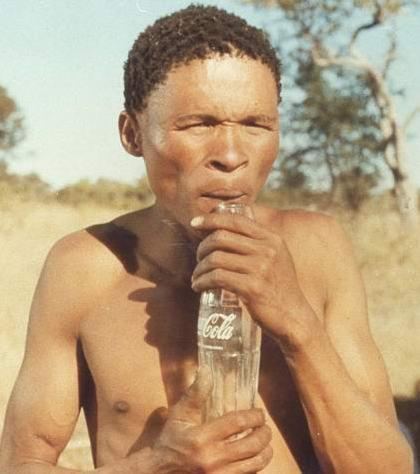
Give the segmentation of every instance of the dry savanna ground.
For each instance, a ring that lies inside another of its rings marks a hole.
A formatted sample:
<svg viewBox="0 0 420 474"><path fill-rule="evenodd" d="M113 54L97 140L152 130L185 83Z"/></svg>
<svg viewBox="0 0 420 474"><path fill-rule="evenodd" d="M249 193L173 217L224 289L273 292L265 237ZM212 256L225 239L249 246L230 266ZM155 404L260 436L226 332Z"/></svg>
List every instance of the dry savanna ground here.
<svg viewBox="0 0 420 474"><path fill-rule="evenodd" d="M355 217L342 216L341 220L351 235L367 289L373 334L384 356L395 395L414 396L416 383L420 378L420 354L418 342L420 338L420 246L417 238L419 229L409 236L401 236L397 216L391 213L382 213L378 210ZM56 204L46 204L9 202L0 206L0 267L4 269L0 274L0 374L2 382L0 389L0 428L3 420L7 401L22 359L28 313L34 288L45 257L52 244L63 235L91 224L107 220L118 214L116 210L89 206L77 208ZM87 468L91 465L87 438L82 423L78 427L70 444L62 456L61 464L75 468Z"/></svg>

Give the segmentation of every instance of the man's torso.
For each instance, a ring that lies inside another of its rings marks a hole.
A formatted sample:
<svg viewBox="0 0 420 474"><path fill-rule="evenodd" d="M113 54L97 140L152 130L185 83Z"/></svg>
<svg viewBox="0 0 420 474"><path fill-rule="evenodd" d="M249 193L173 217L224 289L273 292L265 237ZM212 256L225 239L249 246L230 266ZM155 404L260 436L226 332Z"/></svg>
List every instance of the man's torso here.
<svg viewBox="0 0 420 474"><path fill-rule="evenodd" d="M139 252L139 241L118 222L94 227L89 231L124 267L112 285L83 318L80 327L80 341L86 365L84 370L85 388L84 403L96 464L108 464L141 448L152 445L163 423L158 411L159 407L173 405L193 381L197 367L196 332L199 298L186 286L174 286L163 272L154 272L153 261L147 258L147 248ZM265 408L269 425L272 429L274 456L270 465L263 471L267 474L300 472L310 472L310 465L314 463L314 456L302 407L282 353L276 343L267 336L263 336L259 394L257 405ZM299 281L305 297L318 315L322 318L325 302L325 287L312 244L317 241L303 232L299 237L283 223L284 235L294 260ZM262 213L262 220L270 217Z"/></svg>

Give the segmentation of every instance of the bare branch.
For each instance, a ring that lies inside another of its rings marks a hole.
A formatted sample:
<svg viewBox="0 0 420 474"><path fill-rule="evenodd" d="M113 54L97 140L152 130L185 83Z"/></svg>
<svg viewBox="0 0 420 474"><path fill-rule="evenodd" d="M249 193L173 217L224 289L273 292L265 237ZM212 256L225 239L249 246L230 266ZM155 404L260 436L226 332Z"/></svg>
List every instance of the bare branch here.
<svg viewBox="0 0 420 474"><path fill-rule="evenodd" d="M298 158L312 152L322 150L322 146L307 146L309 147L299 149L283 157L284 161Z"/></svg>
<svg viewBox="0 0 420 474"><path fill-rule="evenodd" d="M282 156L279 167L282 171L285 167L287 162L293 161L297 162L298 165L303 163L305 156L310 153L319 151L323 150L321 146L309 146L305 148L298 149L286 155Z"/></svg>
<svg viewBox="0 0 420 474"><path fill-rule="evenodd" d="M397 56L397 39L396 32L394 29L390 34L390 42L388 50L385 57L385 61L383 70L382 75L384 79L386 79L388 75L391 66L394 61L396 60Z"/></svg>
<svg viewBox="0 0 420 474"><path fill-rule="evenodd" d="M376 10L374 14L371 22L360 26L355 30L351 38L349 45L349 50L352 54L353 49L358 38L360 34L364 31L375 27L383 23L385 19L385 7L378 2L380 1L375 1Z"/></svg>
<svg viewBox="0 0 420 474"><path fill-rule="evenodd" d="M314 61L318 66L326 68L332 66L340 66L360 69L365 70L371 69L370 65L367 61L360 57L348 56L336 56L330 55L327 51L316 44L314 44L312 51L312 57Z"/></svg>
<svg viewBox="0 0 420 474"><path fill-rule="evenodd" d="M398 126L397 116L395 106L386 86L385 79L380 72L373 67L367 60L362 57L346 56L331 56L322 48L314 44L312 51L312 56L314 61L318 66L326 68L333 66L338 66L362 70L371 82L370 88L372 96L380 111L381 118L380 123L380 127L384 141L384 159L386 163L391 170L401 167L402 153L401 146L402 148L401 130Z"/></svg>
<svg viewBox="0 0 420 474"><path fill-rule="evenodd" d="M404 132L406 132L410 126L413 120L415 119L416 115L420 113L420 105L418 105L408 116L405 121L402 128Z"/></svg>

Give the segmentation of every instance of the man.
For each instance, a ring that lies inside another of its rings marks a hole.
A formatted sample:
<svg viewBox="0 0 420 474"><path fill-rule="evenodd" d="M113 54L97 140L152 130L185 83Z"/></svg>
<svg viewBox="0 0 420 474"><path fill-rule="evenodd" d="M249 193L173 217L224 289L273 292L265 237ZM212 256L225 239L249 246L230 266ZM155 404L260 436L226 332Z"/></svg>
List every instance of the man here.
<svg viewBox="0 0 420 474"><path fill-rule="evenodd" d="M384 365L369 333L364 290L346 237L331 217L300 211L279 211L255 205L255 200L278 153L280 77L278 61L264 34L237 17L212 7L192 6L158 21L137 38L125 67L125 110L119 118L121 142L130 154L144 158L156 205L65 237L54 246L47 259L33 300L24 361L8 409L1 451L1 473L41 473L70 472L55 465L70 436L82 406L87 419L96 471L102 473L248 473L285 474L302 472L375 473L411 473L412 452L399 431ZM204 370L191 387L197 368L196 333L199 292L220 287L236 292L264 330L258 408L229 414L201 425L200 408L209 392L209 377ZM243 216L211 213L220 201L242 202L253 206L255 222ZM247 431L246 437L232 441L231 435Z"/></svg>

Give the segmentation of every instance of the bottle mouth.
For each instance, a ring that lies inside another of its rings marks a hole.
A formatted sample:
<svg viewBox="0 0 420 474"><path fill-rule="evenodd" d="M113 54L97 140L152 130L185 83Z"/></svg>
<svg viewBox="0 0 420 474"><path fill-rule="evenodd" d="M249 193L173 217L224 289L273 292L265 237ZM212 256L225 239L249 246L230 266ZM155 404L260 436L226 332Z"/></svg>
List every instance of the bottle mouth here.
<svg viewBox="0 0 420 474"><path fill-rule="evenodd" d="M246 216L251 219L253 219L253 214L252 210L250 206L243 203L231 202L220 202L213 211L219 213L225 213L238 214Z"/></svg>
<svg viewBox="0 0 420 474"><path fill-rule="evenodd" d="M246 207L245 205L241 203L229 202L221 202L215 207L216 212L220 212L227 211L231 212L240 211L244 210Z"/></svg>

